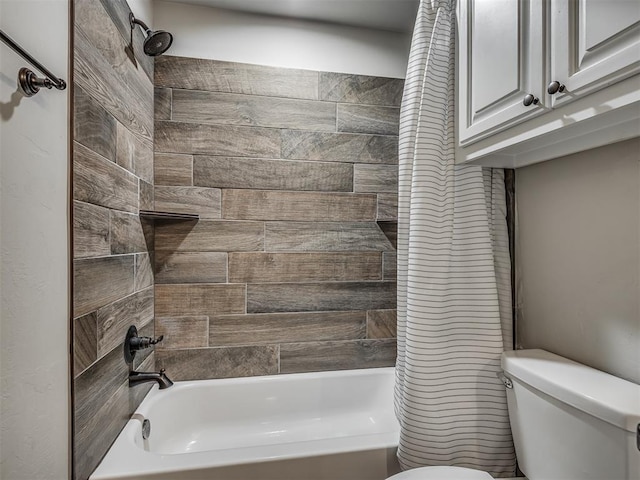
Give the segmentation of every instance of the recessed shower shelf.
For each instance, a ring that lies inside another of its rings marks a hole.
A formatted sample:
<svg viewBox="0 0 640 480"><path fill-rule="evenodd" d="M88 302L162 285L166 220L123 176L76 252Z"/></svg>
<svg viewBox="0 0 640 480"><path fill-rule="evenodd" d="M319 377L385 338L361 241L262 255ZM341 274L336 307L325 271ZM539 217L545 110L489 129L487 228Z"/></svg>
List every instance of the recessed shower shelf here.
<svg viewBox="0 0 640 480"><path fill-rule="evenodd" d="M165 221L197 221L201 218L198 214L182 213L159 211L143 210L139 210L139 216L144 219L152 220Z"/></svg>

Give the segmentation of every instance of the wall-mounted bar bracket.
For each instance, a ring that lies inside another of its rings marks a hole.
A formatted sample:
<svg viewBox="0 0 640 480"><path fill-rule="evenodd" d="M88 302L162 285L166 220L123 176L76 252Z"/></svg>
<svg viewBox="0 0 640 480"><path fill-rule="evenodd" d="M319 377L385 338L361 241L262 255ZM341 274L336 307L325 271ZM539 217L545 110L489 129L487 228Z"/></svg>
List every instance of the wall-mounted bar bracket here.
<svg viewBox="0 0 640 480"><path fill-rule="evenodd" d="M12 39L0 29L0 39L25 60L48 78L40 78L31 70L25 67L21 68L18 73L18 87L23 94L28 97L35 95L41 88L45 88L50 89L54 87L59 90L65 90L67 85L65 81L55 76L45 67L27 52Z"/></svg>

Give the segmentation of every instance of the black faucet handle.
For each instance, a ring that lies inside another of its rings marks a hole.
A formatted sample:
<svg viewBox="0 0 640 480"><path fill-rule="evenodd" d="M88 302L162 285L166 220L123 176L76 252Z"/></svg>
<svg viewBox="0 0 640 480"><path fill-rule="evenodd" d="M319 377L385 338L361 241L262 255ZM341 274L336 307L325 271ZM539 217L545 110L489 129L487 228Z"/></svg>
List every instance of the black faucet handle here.
<svg viewBox="0 0 640 480"><path fill-rule="evenodd" d="M131 364L135 356L135 353L139 350L150 348L151 346L155 345L163 340L164 336L162 335L156 338L138 336L137 328L134 325L130 326L125 339L124 346L124 355L126 363Z"/></svg>

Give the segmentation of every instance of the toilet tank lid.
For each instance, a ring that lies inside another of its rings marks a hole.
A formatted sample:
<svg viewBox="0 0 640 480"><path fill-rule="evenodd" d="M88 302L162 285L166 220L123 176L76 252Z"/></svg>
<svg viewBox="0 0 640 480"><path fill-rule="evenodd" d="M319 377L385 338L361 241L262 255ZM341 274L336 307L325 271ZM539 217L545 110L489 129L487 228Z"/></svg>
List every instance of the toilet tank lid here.
<svg viewBox="0 0 640 480"><path fill-rule="evenodd" d="M505 351L502 356L502 369L508 377L518 380L556 399L593 416L631 432L635 432L640 422L640 385L625 380L540 349Z"/></svg>

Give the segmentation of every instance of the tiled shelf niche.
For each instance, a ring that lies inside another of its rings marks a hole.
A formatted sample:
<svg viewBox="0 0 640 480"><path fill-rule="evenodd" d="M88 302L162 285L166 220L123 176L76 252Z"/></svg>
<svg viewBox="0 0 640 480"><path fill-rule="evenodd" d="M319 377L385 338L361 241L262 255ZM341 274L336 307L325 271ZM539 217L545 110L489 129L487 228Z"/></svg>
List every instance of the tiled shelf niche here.
<svg viewBox="0 0 640 480"><path fill-rule="evenodd" d="M173 221L198 221L200 218L199 214L181 213L161 211L141 210L140 209L139 214L140 218L148 220Z"/></svg>

